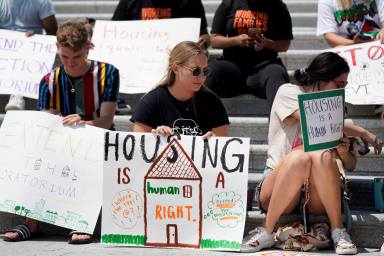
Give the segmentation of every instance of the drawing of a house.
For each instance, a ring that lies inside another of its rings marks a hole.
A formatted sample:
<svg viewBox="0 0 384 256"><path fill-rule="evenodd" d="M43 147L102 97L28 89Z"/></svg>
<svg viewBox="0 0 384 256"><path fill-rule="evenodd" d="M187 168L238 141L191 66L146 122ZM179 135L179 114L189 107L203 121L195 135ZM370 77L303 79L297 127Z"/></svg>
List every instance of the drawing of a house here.
<svg viewBox="0 0 384 256"><path fill-rule="evenodd" d="M144 211L145 233L146 240L145 245L163 247L181 247L200 248L202 229L202 177L193 162L175 138L165 148L148 170L144 180Z"/></svg>

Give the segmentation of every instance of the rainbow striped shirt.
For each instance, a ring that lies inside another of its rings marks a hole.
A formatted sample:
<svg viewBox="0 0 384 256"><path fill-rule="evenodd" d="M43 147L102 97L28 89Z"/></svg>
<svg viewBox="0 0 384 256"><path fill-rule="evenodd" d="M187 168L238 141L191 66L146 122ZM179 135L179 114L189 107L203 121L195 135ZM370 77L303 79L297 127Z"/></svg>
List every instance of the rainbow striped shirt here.
<svg viewBox="0 0 384 256"><path fill-rule="evenodd" d="M82 118L85 120L93 120L100 116L100 106L102 102L112 102L117 100L117 94L119 90L119 71L113 65L101 62L93 61L91 63L91 67L88 71L82 78L82 88L83 102ZM39 95L38 106L40 110L55 110L65 116L72 114L79 114L74 103L76 99L76 93L70 92L73 86L69 76L65 73L63 64L44 76L40 83L39 90Z"/></svg>

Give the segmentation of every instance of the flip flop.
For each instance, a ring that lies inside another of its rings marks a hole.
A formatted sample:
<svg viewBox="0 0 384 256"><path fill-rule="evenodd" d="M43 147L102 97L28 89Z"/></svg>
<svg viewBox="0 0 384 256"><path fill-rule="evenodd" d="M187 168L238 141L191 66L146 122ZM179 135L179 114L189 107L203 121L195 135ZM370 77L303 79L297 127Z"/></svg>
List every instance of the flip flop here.
<svg viewBox="0 0 384 256"><path fill-rule="evenodd" d="M71 231L68 236L68 244L88 244L93 242L93 238L91 234L86 233L78 231ZM72 238L74 234L79 235L88 235L91 236L87 239L72 239Z"/></svg>
<svg viewBox="0 0 384 256"><path fill-rule="evenodd" d="M3 237L3 240L7 242L16 242L29 240L39 238L43 236L43 233L41 232L34 232L32 233L29 227L25 224L21 224L19 225L18 225L12 229L5 232L6 233L10 232L14 232L18 234L16 236L15 238Z"/></svg>

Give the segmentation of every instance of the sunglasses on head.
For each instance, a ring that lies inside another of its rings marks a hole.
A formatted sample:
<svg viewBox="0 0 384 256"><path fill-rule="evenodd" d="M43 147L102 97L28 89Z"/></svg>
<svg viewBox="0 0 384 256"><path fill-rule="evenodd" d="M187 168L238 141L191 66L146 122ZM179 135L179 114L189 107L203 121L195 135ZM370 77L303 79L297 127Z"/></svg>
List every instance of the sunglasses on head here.
<svg viewBox="0 0 384 256"><path fill-rule="evenodd" d="M194 67L194 68L182 65L182 67L183 67L189 70L190 72L191 70L192 75L196 77L200 76L203 73L204 76L207 76L208 72L208 68L201 69L200 67Z"/></svg>

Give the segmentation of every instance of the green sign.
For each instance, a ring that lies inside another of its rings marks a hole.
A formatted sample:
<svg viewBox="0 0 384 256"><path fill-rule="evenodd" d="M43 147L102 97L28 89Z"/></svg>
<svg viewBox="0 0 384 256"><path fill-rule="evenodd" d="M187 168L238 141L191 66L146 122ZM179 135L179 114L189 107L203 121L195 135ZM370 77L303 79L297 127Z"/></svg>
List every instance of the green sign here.
<svg viewBox="0 0 384 256"><path fill-rule="evenodd" d="M309 93L298 95L301 128L303 137L304 149L305 152L333 148L338 145L343 134L344 122L345 89L337 89L335 90L331 90Z"/></svg>

